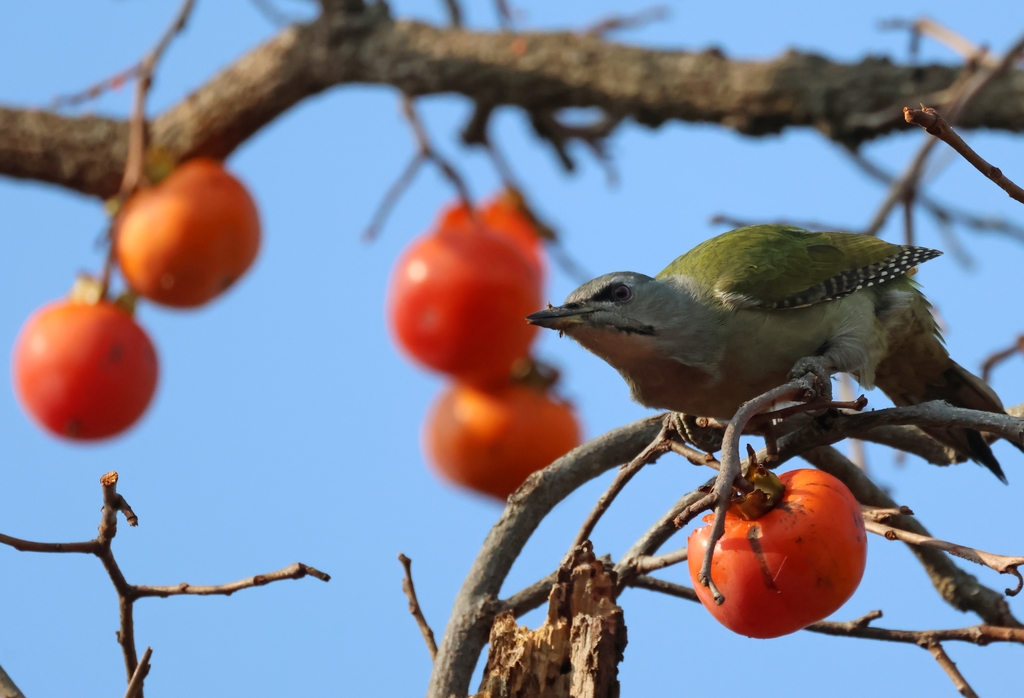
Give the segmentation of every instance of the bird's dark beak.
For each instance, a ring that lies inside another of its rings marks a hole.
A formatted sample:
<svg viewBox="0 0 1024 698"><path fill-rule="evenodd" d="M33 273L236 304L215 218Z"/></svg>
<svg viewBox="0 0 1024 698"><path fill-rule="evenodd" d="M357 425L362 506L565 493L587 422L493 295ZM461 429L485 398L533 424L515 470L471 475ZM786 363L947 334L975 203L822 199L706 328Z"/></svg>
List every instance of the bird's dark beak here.
<svg viewBox="0 0 1024 698"><path fill-rule="evenodd" d="M561 331L572 325L580 323L583 317L594 312L594 309L575 303L571 303L563 306L550 306L546 309L534 313L526 317L527 322L533 325Z"/></svg>

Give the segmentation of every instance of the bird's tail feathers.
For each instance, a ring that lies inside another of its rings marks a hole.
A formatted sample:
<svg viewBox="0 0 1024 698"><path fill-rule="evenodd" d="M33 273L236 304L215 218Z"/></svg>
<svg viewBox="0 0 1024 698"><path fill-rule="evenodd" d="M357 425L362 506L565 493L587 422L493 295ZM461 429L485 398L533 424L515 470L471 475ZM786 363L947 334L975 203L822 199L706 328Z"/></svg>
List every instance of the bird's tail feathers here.
<svg viewBox="0 0 1024 698"><path fill-rule="evenodd" d="M988 412L1005 413L1005 409L995 392L983 381L949 358L936 370L926 370L935 366L919 365L913 376L891 371L879 371L885 377L878 381L878 385L897 406L918 404L935 400L942 400L954 406ZM983 435L978 430L955 427L929 427L921 429L937 440L989 469L1005 484L1007 480L999 463ZM1023 452L1024 447L1014 443ZM904 365L903 370L910 368Z"/></svg>

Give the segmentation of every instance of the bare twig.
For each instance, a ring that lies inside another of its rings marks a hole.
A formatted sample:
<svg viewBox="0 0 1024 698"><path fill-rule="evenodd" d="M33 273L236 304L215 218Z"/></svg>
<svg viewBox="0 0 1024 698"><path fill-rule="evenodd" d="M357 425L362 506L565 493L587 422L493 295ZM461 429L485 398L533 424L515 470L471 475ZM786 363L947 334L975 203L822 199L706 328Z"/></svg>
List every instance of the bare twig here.
<svg viewBox="0 0 1024 698"><path fill-rule="evenodd" d="M920 190L916 192L916 202L938 221L941 226L956 224L977 232L1004 234L1019 242L1024 242L1024 227L1009 220L981 216L940 203ZM848 155L854 164L870 177L888 186L894 185L895 177L870 160L861 152L843 148L842 151ZM964 251L953 248L954 253L959 257L966 256ZM837 230L844 230L853 228L833 228Z"/></svg>
<svg viewBox="0 0 1024 698"><path fill-rule="evenodd" d="M904 112L905 120L909 123L913 123L925 129L928 133L945 142L980 172L1005 191L1012 198L1019 202L1024 204L1024 190L1005 176L999 168L992 165L980 156L957 134L946 120L935 109L928 107L917 109L905 107Z"/></svg>
<svg viewBox="0 0 1024 698"><path fill-rule="evenodd" d="M884 523L898 516L911 516L915 513L907 506L891 507L874 507L861 505L862 515L865 521Z"/></svg>
<svg viewBox="0 0 1024 698"><path fill-rule="evenodd" d="M137 64L114 75L104 79L77 93L55 97L50 104L51 109L58 110L79 105L97 98L108 91L120 89L128 82L136 77L142 64Z"/></svg>
<svg viewBox="0 0 1024 698"><path fill-rule="evenodd" d="M434 634L424 616L417 597L412 577L411 566L412 562L410 558L399 552L398 558L404 569L404 576L402 584L402 588L408 600L410 614L414 617L425 642L432 661L436 658L437 646Z"/></svg>
<svg viewBox="0 0 1024 698"><path fill-rule="evenodd" d="M995 67L982 69L974 74L966 74L948 91L952 98L948 103L947 115L950 123L954 123L966 107L989 85L1012 66L1018 53L1024 48L1024 36L1005 55ZM923 144L902 176L893 184L887 197L876 213L872 221L864 232L868 235L876 235L885 223L893 207L898 204L905 201L909 193L915 189L920 178L927 158L937 141L931 138ZM968 67L974 66L973 61Z"/></svg>
<svg viewBox="0 0 1024 698"><path fill-rule="evenodd" d="M461 28L463 25L463 19L461 7L458 0L444 0L444 4L448 13L451 27Z"/></svg>
<svg viewBox="0 0 1024 698"><path fill-rule="evenodd" d="M999 555L952 543L929 536L915 533L874 521L866 520L865 527L868 531L884 537L888 540L899 540L912 545L934 548L989 568L1003 574L1013 575L1018 580L1015 588L1007 588L1005 593L1009 596L1016 596L1024 586L1024 578L1018 570L1019 565L1024 565L1024 557Z"/></svg>
<svg viewBox="0 0 1024 698"><path fill-rule="evenodd" d="M990 382L991 372L995 367L1014 355L1020 354L1024 354L1024 335L1019 335L1014 344L1006 349L994 353L985 360L982 366L982 378L986 383Z"/></svg>
<svg viewBox="0 0 1024 698"><path fill-rule="evenodd" d="M616 15L605 18L595 23L582 32L586 35L603 37L612 32L640 28L649 24L664 20L670 15L669 7L662 5L657 5L626 15Z"/></svg>
<svg viewBox="0 0 1024 698"><path fill-rule="evenodd" d="M134 698L141 694L143 683L150 670L150 661L152 654L152 647L147 647L143 655L131 677L124 698Z"/></svg>
<svg viewBox="0 0 1024 698"><path fill-rule="evenodd" d="M939 642L928 644L927 648L952 681L959 692L967 698L978 698L976 693L963 676L954 663L948 656Z"/></svg>
<svg viewBox="0 0 1024 698"><path fill-rule="evenodd" d="M684 546L672 552L655 556L642 556L635 559L634 566L638 574L644 574L687 561L688 557L688 548Z"/></svg>
<svg viewBox="0 0 1024 698"><path fill-rule="evenodd" d="M409 162L404 170L387 191L362 236L363 242L372 242L379 235L384 223L398 201L414 180L420 168L427 159L424 153L418 151Z"/></svg>
<svg viewBox="0 0 1024 698"><path fill-rule="evenodd" d="M252 3L261 14L272 24L280 28L298 20L283 12L278 8L273 0L251 0Z"/></svg>
<svg viewBox="0 0 1024 698"><path fill-rule="evenodd" d="M548 600L552 586L558 581L558 570L500 602L498 613L509 611L517 618L538 607Z"/></svg>
<svg viewBox="0 0 1024 698"><path fill-rule="evenodd" d="M503 30L511 30L514 19L513 12L508 3L507 0L496 0L494 2L497 13L499 24Z"/></svg>
<svg viewBox="0 0 1024 698"><path fill-rule="evenodd" d="M145 101L152 83L155 68L172 41L185 27L196 0L184 0L172 22L154 47L140 62L136 75L137 79L132 111L129 124L129 149L119 196L123 202L134 192L143 179L147 131L145 116Z"/></svg>
<svg viewBox="0 0 1024 698"><path fill-rule="evenodd" d="M402 101L402 110L405 117L413 131L420 152L437 167L456 190L464 205L469 209L473 209L473 201L466 183L447 159L440 155L432 145L428 135L415 107L413 99L408 94L403 94Z"/></svg>
<svg viewBox="0 0 1024 698"><path fill-rule="evenodd" d="M850 226L810 220L797 220L785 218L787 219L774 219L766 222L772 224L801 228L813 231L847 231L854 230L855 226ZM753 220L743 219L727 214L716 214L709 219L708 224L713 226L722 225L737 228L766 223L764 220Z"/></svg>
<svg viewBox="0 0 1024 698"><path fill-rule="evenodd" d="M120 188L117 197L117 209L127 201L145 181L145 156L148 139L148 127L145 111L147 95L152 84L155 68L172 41L185 27L196 0L184 0L171 23L152 50L143 58L134 74L136 82L129 125L127 156ZM107 236L109 245L100 280L101 296L106 296L115 262L115 251L114 236L116 232L113 222Z"/></svg>
<svg viewBox="0 0 1024 698"><path fill-rule="evenodd" d="M531 124L538 136L550 143L565 170L571 172L575 170L575 162L569 154L567 148L571 141L578 140L587 146L598 161L604 168L609 186L618 182L618 175L605 147L605 141L612 132L623 120L623 116L605 112L602 117L591 123L582 125L568 124L561 121L553 110L536 110L531 113Z"/></svg>
<svg viewBox="0 0 1024 698"><path fill-rule="evenodd" d="M390 186L362 237L364 241L372 241L378 236L384 222L398 201L412 183L424 163L431 162L455 188L462 203L469 210L473 210L473 202L466 183L453 165L434 148L416 109L413 99L404 93L401 102L403 114L411 127L417 146L417 152L394 183Z"/></svg>
<svg viewBox="0 0 1024 698"><path fill-rule="evenodd" d="M958 54L965 60L975 60L980 64L989 67L997 66L998 60L988 52L987 48L978 46L962 35L928 17L922 17L913 21L899 18L886 20L879 23L879 28L883 30L894 30L907 29L911 34L912 42L916 43L920 36L927 36L939 43L948 47Z"/></svg>
<svg viewBox="0 0 1024 698"><path fill-rule="evenodd" d="M619 469L613 481L599 499L581 526L570 548L569 556L573 555L574 550L590 538L594 528L607 509L629 481L646 465L655 461L662 455L670 450L671 434L670 419L666 416L661 430L652 442L639 454L626 465Z"/></svg>
<svg viewBox="0 0 1024 698"><path fill-rule="evenodd" d="M329 575L299 562L278 571L219 586L195 586L184 584L162 587L129 584L114 557L111 545L117 532L117 514L122 513L130 526L137 526L138 518L124 497L117 492L118 472L105 473L100 479L103 497L103 504L97 538L90 541L65 544L28 541L0 534L0 542L21 551L49 553L87 553L95 555L102 563L118 595L120 623L117 639L122 648L128 681L137 683L135 688L129 688L129 695L143 698L142 682L148 669L142 668L142 662L148 662L149 649L140 663L135 647L133 614L135 601L147 597L164 597L176 595L229 595L238 590L262 585L284 579L296 579L309 575L325 581L330 579Z"/></svg>
<svg viewBox="0 0 1024 698"><path fill-rule="evenodd" d="M306 576L311 576L325 582L330 581L330 575L300 562L299 561L277 571L257 575L233 582L220 585L193 585L185 582L175 585L160 586L132 585L134 598L157 597L164 598L177 595L197 595L201 596L216 595L228 596L240 590L262 586L276 581L301 579Z"/></svg>

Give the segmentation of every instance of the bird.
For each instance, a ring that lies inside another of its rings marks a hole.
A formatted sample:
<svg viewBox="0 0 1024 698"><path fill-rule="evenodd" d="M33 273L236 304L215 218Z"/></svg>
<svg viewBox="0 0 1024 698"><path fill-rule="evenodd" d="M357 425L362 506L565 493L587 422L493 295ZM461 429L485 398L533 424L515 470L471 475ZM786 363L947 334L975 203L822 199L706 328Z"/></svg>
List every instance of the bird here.
<svg viewBox="0 0 1024 698"><path fill-rule="evenodd" d="M865 390L878 386L897 407L942 400L954 406L1005 414L996 392L950 358L928 301L912 277L919 265L943 254L936 249L891 243L872 236L840 232L814 232L786 225L752 225L726 232L695 246L653 277L634 272L613 272L588 281L571 293L561 306L550 306L526 317L529 323L565 334L615 368L628 384L633 399L644 406L728 421L743 403L788 381L797 363L811 356L830 373L851 373ZM958 453L981 464L1006 483L1006 476L983 436L974 429L930 427L923 430Z"/></svg>

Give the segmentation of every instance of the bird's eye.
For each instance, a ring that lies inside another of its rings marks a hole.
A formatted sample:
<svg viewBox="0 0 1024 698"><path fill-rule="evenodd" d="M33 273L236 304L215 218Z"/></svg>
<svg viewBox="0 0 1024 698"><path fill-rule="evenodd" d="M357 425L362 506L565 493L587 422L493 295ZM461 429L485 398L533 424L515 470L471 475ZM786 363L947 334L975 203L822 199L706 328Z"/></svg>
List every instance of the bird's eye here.
<svg viewBox="0 0 1024 698"><path fill-rule="evenodd" d="M630 301L633 295L632 289L627 284L621 284L616 286L612 290L612 297L618 302L624 303Z"/></svg>

